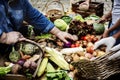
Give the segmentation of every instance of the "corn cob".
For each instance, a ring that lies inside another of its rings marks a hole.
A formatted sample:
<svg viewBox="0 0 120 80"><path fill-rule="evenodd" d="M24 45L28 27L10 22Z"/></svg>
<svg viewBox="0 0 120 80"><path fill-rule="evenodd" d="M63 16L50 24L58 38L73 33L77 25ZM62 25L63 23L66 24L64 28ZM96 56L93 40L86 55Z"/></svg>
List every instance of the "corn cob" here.
<svg viewBox="0 0 120 80"><path fill-rule="evenodd" d="M55 70L51 63L48 62L47 67L47 72L55 72Z"/></svg>
<svg viewBox="0 0 120 80"><path fill-rule="evenodd" d="M61 55L57 53L61 53L56 50L52 48L46 47L46 50L45 51L52 56L49 57L49 59L59 66L61 68L65 70L69 70L69 65Z"/></svg>
<svg viewBox="0 0 120 80"><path fill-rule="evenodd" d="M43 59L40 65L39 66L37 74L38 78L39 77L43 74L47 66L48 60L48 58L46 57L44 58Z"/></svg>

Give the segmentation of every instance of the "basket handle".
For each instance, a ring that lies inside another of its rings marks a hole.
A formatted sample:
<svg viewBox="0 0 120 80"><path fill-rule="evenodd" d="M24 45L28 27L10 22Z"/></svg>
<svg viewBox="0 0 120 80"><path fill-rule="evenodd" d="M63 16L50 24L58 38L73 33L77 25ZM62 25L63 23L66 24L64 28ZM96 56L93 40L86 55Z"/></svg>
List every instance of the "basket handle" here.
<svg viewBox="0 0 120 80"><path fill-rule="evenodd" d="M24 41L28 42L37 46L40 48L42 54L40 54L40 57L37 63L37 67L33 75L33 78L35 78L38 70L39 68L39 66L41 63L43 55L43 51L39 44L29 39L25 39Z"/></svg>
<svg viewBox="0 0 120 80"><path fill-rule="evenodd" d="M61 4L62 8L62 12L64 15L64 9L63 2L62 4L59 0L57 1L53 1L49 3L46 7L46 13L48 9L48 6L52 4L54 2L58 2L56 3Z"/></svg>

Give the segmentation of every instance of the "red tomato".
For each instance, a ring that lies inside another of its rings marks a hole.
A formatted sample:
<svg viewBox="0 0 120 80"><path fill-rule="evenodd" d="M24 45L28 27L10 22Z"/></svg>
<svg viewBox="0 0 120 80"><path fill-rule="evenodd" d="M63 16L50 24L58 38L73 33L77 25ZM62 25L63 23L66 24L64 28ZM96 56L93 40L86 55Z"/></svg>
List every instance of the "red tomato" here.
<svg viewBox="0 0 120 80"><path fill-rule="evenodd" d="M71 47L72 48L76 47L75 44L72 44Z"/></svg>
<svg viewBox="0 0 120 80"><path fill-rule="evenodd" d="M81 44L75 43L75 47L79 47L80 45Z"/></svg>

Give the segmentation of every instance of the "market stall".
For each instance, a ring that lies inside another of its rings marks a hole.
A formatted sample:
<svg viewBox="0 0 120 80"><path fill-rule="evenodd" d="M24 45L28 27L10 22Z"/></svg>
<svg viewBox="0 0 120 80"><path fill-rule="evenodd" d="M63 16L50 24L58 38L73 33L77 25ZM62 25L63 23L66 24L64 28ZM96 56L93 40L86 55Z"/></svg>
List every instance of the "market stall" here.
<svg viewBox="0 0 120 80"><path fill-rule="evenodd" d="M114 64L107 60L108 57L114 53L115 52L107 53L105 51L106 46L102 46L95 50L93 49L94 45L95 42L101 39L101 37L105 29L106 23L99 23L97 22L103 14L103 8L104 4L102 3L96 2L92 2L90 6L90 10L84 11L79 10L78 6L81 2L82 1L72 4L72 12L68 12L68 13L64 11L64 5L59 1L54 1L48 4L47 5L46 14L45 14L47 18L53 22L55 26L61 30L77 36L77 41L73 41L68 39L69 43L66 44L56 37L50 33L46 34L35 35L34 31L32 26L28 24L26 25L29 29L27 37L27 38L29 38L24 41L16 43L12 50L13 51L8 54L7 54L2 58L1 59L1 65L4 67L0 67L0 73L1 79L10 80L40 80L91 80L102 80L106 79L110 76L120 72L120 68L119 68L118 64ZM56 4L59 4L60 7L55 7ZM50 5L55 6L49 9ZM7 58L6 60L6 56L8 56ZM115 62L118 63L118 61Z"/></svg>

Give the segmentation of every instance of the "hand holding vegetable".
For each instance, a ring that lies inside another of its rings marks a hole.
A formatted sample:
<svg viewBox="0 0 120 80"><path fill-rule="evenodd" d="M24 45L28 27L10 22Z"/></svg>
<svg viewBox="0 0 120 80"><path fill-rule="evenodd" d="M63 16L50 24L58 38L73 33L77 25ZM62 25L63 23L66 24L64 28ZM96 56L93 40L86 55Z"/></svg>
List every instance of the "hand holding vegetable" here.
<svg viewBox="0 0 120 80"><path fill-rule="evenodd" d="M113 37L106 37L108 38L104 38L96 42L94 46L94 49L96 49L100 46L102 45L106 45L107 49L106 47L106 52L107 52L112 48L116 41L117 40Z"/></svg>
<svg viewBox="0 0 120 80"><path fill-rule="evenodd" d="M1 34L0 42L6 44L13 44L19 41L21 41L25 39L21 33L14 31L6 33L3 32L2 36Z"/></svg>
<svg viewBox="0 0 120 80"><path fill-rule="evenodd" d="M78 39L77 36L69 34L70 33L64 32L59 30L58 28L54 27L50 32L55 35L64 42L67 43L69 42L65 39L70 39L74 41Z"/></svg>

